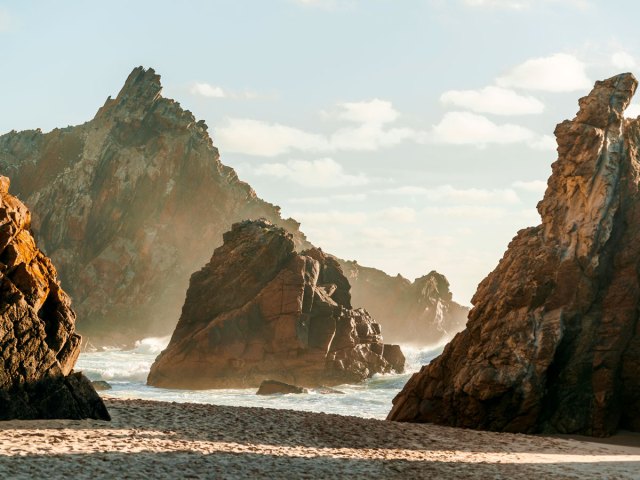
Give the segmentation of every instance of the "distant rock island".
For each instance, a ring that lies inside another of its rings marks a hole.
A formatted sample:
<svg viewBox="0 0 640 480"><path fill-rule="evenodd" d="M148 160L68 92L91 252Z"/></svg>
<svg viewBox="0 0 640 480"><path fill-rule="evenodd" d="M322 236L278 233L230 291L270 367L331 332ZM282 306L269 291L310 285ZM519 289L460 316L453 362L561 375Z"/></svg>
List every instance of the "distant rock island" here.
<svg viewBox="0 0 640 480"><path fill-rule="evenodd" d="M339 260L342 268L352 287L351 291L353 304L365 307L372 315L383 326L386 340L395 343L424 345L429 344L436 344L450 338L465 327L469 309L453 301L448 281L444 275L434 271L411 282L399 275L393 277L378 269L362 266L354 261Z"/></svg>
<svg viewBox="0 0 640 480"><path fill-rule="evenodd" d="M466 330L458 334L437 359L414 375L395 399L389 420L438 423L454 426L512 432L553 432L606 436L620 429L640 431L640 325L638 321L640 302L640 201L639 180L640 119L626 119L622 116L638 85L632 74L622 74L597 83L589 95L580 99L580 109L573 121L564 121L557 126L558 159L553 165L544 199L537 205L543 224L519 231L495 270L481 283L475 295Z"/></svg>
<svg viewBox="0 0 640 480"><path fill-rule="evenodd" d="M109 420L109 415L102 401L87 378L72 371L80 351L81 338L75 331L75 316L70 306L70 300L58 283L55 269L50 260L38 249L30 232L31 215L23 203L9 193L9 179L0 175L0 420L17 419L58 418L78 419L89 418Z"/></svg>
<svg viewBox="0 0 640 480"><path fill-rule="evenodd" d="M52 259L58 269L62 285L72 296L78 316L78 329L95 345L129 345L138 338L171 334L179 316L190 275L207 261L233 223L250 218L265 218L290 232L297 251L313 247L301 232L295 220L281 218L279 208L258 198L250 186L239 180L234 170L222 164L204 123L174 101L161 96L160 76L150 69L139 67L133 70L115 99L109 98L93 119L81 125L54 130L44 135L39 129L0 135L0 172L13 180L13 190L33 211L33 230L39 245ZM431 325L446 332L458 331L464 325L446 295L438 300L439 288L433 289L425 296L421 287L415 288L377 271L375 282L368 281L375 275L364 274L364 267L358 267L361 275L350 276L358 307L371 307L390 334L399 340L408 337L394 325L408 326L405 315L413 315L417 322L425 320L428 325L415 327L416 339L439 337L440 333L428 334ZM386 291L398 297L379 304Z"/></svg>
<svg viewBox="0 0 640 480"><path fill-rule="evenodd" d="M192 276L180 319L169 344L152 365L147 384L161 387L197 389L258 387L265 379L303 386L331 385L361 382L376 373L402 372L405 360L398 346L383 344L380 326L363 309L351 309L350 286L337 261L316 248L296 253L292 234L264 220L238 222L224 236L224 244L215 250L210 262Z"/></svg>

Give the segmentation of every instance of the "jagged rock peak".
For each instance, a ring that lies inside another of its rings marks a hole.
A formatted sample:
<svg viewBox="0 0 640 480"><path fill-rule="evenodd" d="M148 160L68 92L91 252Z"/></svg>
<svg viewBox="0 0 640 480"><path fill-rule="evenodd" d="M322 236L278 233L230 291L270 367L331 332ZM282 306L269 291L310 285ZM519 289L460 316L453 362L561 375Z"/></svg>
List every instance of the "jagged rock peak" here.
<svg viewBox="0 0 640 480"><path fill-rule="evenodd" d="M349 284L336 260L315 248L296 254L291 234L262 219L236 223L224 237L224 244L215 250L210 262L192 276L180 319L168 347L154 362L148 378L149 385L173 388L240 388L253 387L268 379L304 386L312 386L359 382L376 374L404 369L404 357L398 347L383 344L380 326L362 309L350 309Z"/></svg>
<svg viewBox="0 0 640 480"><path fill-rule="evenodd" d="M108 100L92 120L77 126L54 130L45 134L37 131L15 132L0 136L0 173L12 177L12 189L32 208L34 229L39 244L56 264L63 286L73 298L78 315L78 328L93 344L122 345L144 337L170 334L180 313L190 275L210 259L212 247L218 246L233 223L243 219L264 217L292 232L296 249L310 247L296 221L281 219L279 208L259 198L249 185L239 180L234 170L222 164L203 121L198 121L177 102L161 96L160 78L153 69L138 67L133 70L116 98Z"/></svg>
<svg viewBox="0 0 640 480"><path fill-rule="evenodd" d="M417 278L414 282L415 288L419 290L424 297L436 300L440 299L448 302L452 301L452 294L450 290L450 285L446 277L434 270L422 277Z"/></svg>
<svg viewBox="0 0 640 480"><path fill-rule="evenodd" d="M80 352L80 336L75 333L75 315L70 306L70 299L60 287L54 267L46 256L38 249L30 232L31 216L25 205L9 193L10 183L8 177L0 176L0 353L0 420L46 418L86 418L109 419L106 408L88 380L80 374L71 373Z"/></svg>
<svg viewBox="0 0 640 480"><path fill-rule="evenodd" d="M389 420L441 423L454 426L516 432L554 432L605 436L619 428L640 431L640 302L640 189L640 121L622 118L638 84L632 74L624 74L596 83L590 94L580 100L580 110L573 120L560 123L555 130L558 146L558 160L554 162L545 195L538 207L543 224L519 231L494 271L479 284L466 328L447 345L443 354L415 374L395 399Z"/></svg>
<svg viewBox="0 0 640 480"><path fill-rule="evenodd" d="M592 267L598 264L597 250L603 246L609 238L614 214L617 208L616 201L624 141L622 133L624 109L628 106L637 86L637 81L631 73L625 73L597 83L589 95L580 99L580 109L573 121L566 121L559 124L554 132L557 138L559 159L552 167L553 171L544 198L537 206L541 216L545 238L549 241L557 242L565 257L574 256L588 258Z"/></svg>

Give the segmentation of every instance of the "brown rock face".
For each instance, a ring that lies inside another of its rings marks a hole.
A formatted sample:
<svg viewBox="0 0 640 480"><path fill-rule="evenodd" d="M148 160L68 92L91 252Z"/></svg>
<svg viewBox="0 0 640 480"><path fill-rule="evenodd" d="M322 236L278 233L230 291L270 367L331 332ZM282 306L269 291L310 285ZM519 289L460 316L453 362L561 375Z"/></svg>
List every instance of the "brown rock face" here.
<svg viewBox="0 0 640 480"><path fill-rule="evenodd" d="M282 382L271 380L266 380L261 383L257 392L255 393L258 395L291 394L302 394L309 392L304 388Z"/></svg>
<svg viewBox="0 0 640 480"><path fill-rule="evenodd" d="M144 336L169 334L175 326L191 273L202 266L211 255L211 246L220 245L222 234L235 222L243 219L264 217L294 233L294 240L298 246L309 248L295 221L280 219L279 208L261 200L247 184L239 180L234 170L223 165L204 124L174 101L161 96L160 78L153 70L140 67L133 70L116 99L109 98L93 119L82 125L60 129L44 134L39 131L12 132L0 137L0 172L12 177L14 191L28 204L33 214L34 230L40 246L57 265L62 284L72 296L79 320L78 327L94 344L127 343Z"/></svg>
<svg viewBox="0 0 640 480"><path fill-rule="evenodd" d="M10 180L6 177L0 177L0 420L46 418L83 418L110 419L105 406L87 379L80 374L71 373L80 351L80 336L75 333L75 316L70 307L70 301L58 283L55 269L48 258L37 248L30 231L31 216L24 204L8 193Z"/></svg>
<svg viewBox="0 0 640 480"><path fill-rule="evenodd" d="M638 321L640 254L640 165L638 155L640 140L640 121L622 118L638 83L631 74L623 74L598 83L588 96L580 100L580 110L575 119L557 125L558 159L554 164L544 199L538 205L543 224L519 231L496 269L478 286L466 330L456 336L440 357L413 376L395 400L389 419L401 421L432 422L464 427L519 432L557 432L605 436L620 428L640 431L640 325Z"/></svg>
<svg viewBox="0 0 640 480"><path fill-rule="evenodd" d="M305 386L359 382L377 373L391 372L393 368L385 358L380 328L363 309L351 310L349 285L336 260L316 248L296 254L292 235L264 220L238 222L224 236L224 244L216 250L210 262L201 270L193 274L180 319L167 349L160 354L151 368L147 383L156 386L174 388L229 388L256 387L267 379Z"/></svg>
<svg viewBox="0 0 640 480"><path fill-rule="evenodd" d="M0 172L12 178L14 190L32 209L34 234L40 246L56 263L63 287L72 295L78 316L78 328L93 345L128 344L141 337L166 335L173 331L182 306L190 275L210 259L212 246L220 246L223 232L228 231L233 223L249 218L265 218L291 232L298 251L310 247L295 220L282 220L278 207L259 199L249 186L238 179L234 170L222 164L203 121L198 121L177 102L161 97L160 77L152 70L140 67L133 70L116 99L109 98L93 119L82 125L60 129L44 134L38 130L13 132L0 136ZM441 333L429 334L429 328L457 331L457 323L450 320L452 309L446 295L439 301L430 294L425 296L405 280L398 282L379 271L369 279L368 269L358 266L359 276L349 270L357 306L371 307L397 341L412 339L429 343ZM409 335L399 333L405 327L413 329ZM415 325L404 318L417 319Z"/></svg>
<svg viewBox="0 0 640 480"><path fill-rule="evenodd" d="M385 330L385 339L394 343L427 345L434 344L449 338L463 329L466 323L469 310L453 301L447 278L435 271L411 282L400 275L393 277L380 270L362 266L353 261L340 261L341 266L352 287L351 292L354 305L366 308Z"/></svg>

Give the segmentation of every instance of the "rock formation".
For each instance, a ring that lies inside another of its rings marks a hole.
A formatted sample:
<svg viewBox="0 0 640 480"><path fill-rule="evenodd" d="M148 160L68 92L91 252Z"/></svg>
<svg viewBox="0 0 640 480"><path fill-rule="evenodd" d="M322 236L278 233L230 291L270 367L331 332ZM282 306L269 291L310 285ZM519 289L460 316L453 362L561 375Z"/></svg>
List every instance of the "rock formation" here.
<svg viewBox="0 0 640 480"><path fill-rule="evenodd" d="M352 300L354 305L366 308L382 327L387 341L404 344L434 344L450 338L465 327L469 310L453 301L446 277L434 271L412 282L399 275L394 277L374 268L364 267L353 261L340 261L341 266L351 285Z"/></svg>
<svg viewBox="0 0 640 480"><path fill-rule="evenodd" d="M397 349L383 345L380 327L363 309L351 310L349 284L336 260L315 248L299 254L295 252L292 235L264 220L238 222L224 236L224 244L215 250L210 262L192 276L180 319L166 350L161 353L152 366L148 379L150 385L174 388L226 388L257 387L263 380L270 379L303 386L330 385L359 382L377 373L391 372L394 368L385 358L384 352L388 347L392 361L396 361Z"/></svg>
<svg viewBox="0 0 640 480"><path fill-rule="evenodd" d="M243 219L264 217L294 233L294 240L299 247L309 247L294 220L281 220L278 207L261 200L247 184L239 180L234 170L222 164L207 132L207 126L174 101L161 96L160 78L153 70L133 69L116 99L109 98L92 120L79 126L57 129L45 134L39 131L11 132L0 137L0 172L12 178L14 192L22 198L33 213L34 230L39 244L57 266L63 287L69 291L79 318L78 327L96 345L129 343L145 336L165 335L171 332L179 315L190 274L205 263L232 223Z"/></svg>
<svg viewBox="0 0 640 480"><path fill-rule="evenodd" d="M239 180L234 170L222 164L203 121L198 121L178 103L161 96L160 78L152 69L133 69L116 99L109 98L93 119L82 125L54 130L45 134L38 130L13 132L0 136L0 172L12 178L12 190L26 202L33 214L33 230L40 247L51 257L58 269L62 285L71 294L78 317L78 328L93 345L128 344L143 337L169 334L175 326L191 274L210 259L211 248L221 244L222 236L234 223L249 218L265 218L291 232L298 250L311 247L293 219L282 220L278 207L259 199L249 185ZM409 293L400 295L403 315L392 315L393 309L377 308L394 303L378 301L387 289L372 282L375 294L366 294L369 283L360 284L368 275L351 276L358 306L367 307L370 300L377 302L373 308L387 327L395 334L392 324L403 322L404 313L419 319L416 333L425 324L451 331L446 297L439 304L428 295L423 300L418 288L408 287ZM424 315L402 306L402 302L413 305ZM432 338L428 333L420 333L419 338ZM444 312L441 322L437 312Z"/></svg>
<svg viewBox="0 0 640 480"><path fill-rule="evenodd" d="M640 119L623 119L623 114L638 84L632 74L623 74L597 83L589 95L580 100L580 109L575 118L557 125L558 160L554 163L544 199L537 205L543 224L519 231L495 270L478 286L466 329L454 338L439 357L412 377L395 401L389 419L401 421L431 422L463 427L516 432L556 432L605 436L619 428L640 431L640 324L637 319L640 305L640 204L639 181Z"/></svg>
<svg viewBox="0 0 640 480"><path fill-rule="evenodd" d="M264 380L260 385L258 390L255 394L260 395L290 394L303 394L308 393L308 390L304 388L282 382L271 380Z"/></svg>
<svg viewBox="0 0 640 480"><path fill-rule="evenodd" d="M73 419L90 418L109 420L109 413L87 378L71 371L80 352L80 336L75 333L75 316L70 307L70 300L58 283L55 269L49 259L37 248L29 229L31 217L25 205L9 193L9 178L0 176L0 407L0 419L69 418Z"/></svg>

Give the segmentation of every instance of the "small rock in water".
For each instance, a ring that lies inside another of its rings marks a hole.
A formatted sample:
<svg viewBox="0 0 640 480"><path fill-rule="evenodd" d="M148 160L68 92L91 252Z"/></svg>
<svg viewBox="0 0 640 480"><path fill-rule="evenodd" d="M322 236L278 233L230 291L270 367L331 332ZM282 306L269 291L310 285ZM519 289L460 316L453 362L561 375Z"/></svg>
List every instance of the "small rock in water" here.
<svg viewBox="0 0 640 480"><path fill-rule="evenodd" d="M264 380L261 384L256 394L259 395L287 394L293 393L294 394L299 394L308 393L307 389L286 383L273 380Z"/></svg>
<svg viewBox="0 0 640 480"><path fill-rule="evenodd" d="M107 382L102 380L98 380L96 381L92 381L91 383L96 391L100 391L111 390L112 386Z"/></svg>

